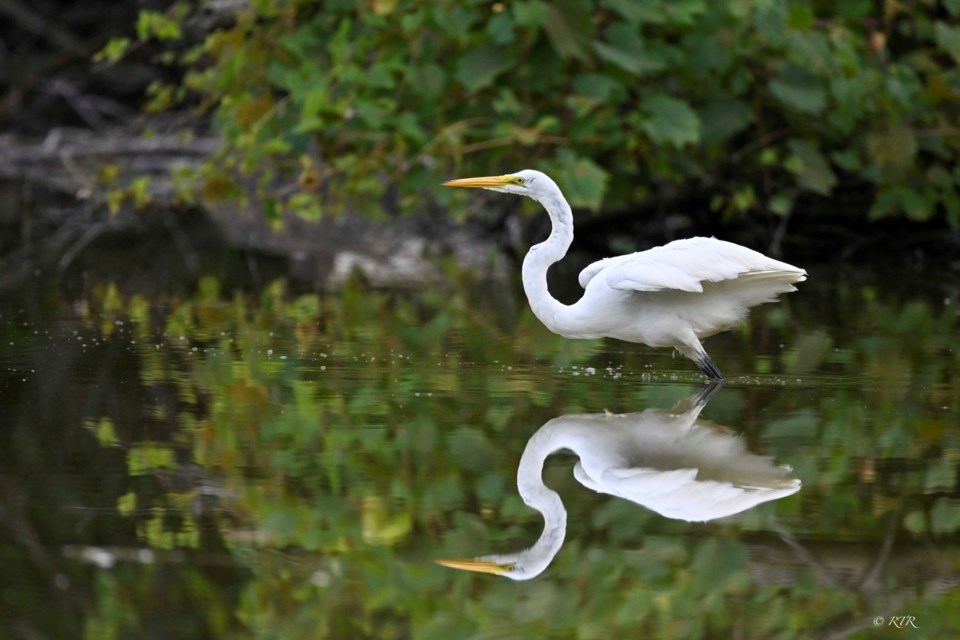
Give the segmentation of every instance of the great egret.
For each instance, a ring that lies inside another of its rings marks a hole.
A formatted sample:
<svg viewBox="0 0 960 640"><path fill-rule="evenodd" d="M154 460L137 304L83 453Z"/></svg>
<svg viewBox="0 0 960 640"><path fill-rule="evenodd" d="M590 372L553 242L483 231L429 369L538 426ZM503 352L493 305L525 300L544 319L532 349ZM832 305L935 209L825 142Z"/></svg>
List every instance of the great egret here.
<svg viewBox="0 0 960 640"><path fill-rule="evenodd" d="M478 188L529 196L545 207L553 226L548 240L532 247L523 261L522 280L532 311L552 331L568 338L591 338L610 337L657 347L673 347L692 360L708 378L721 379L725 377L703 348L700 340L730 328L744 319L750 307L773 300L781 293L795 290L792 284L806 279L806 271L731 242L699 237L679 240L648 250L594 262L581 271L578 281L585 291L579 302L568 306L557 301L548 291L546 275L549 267L563 258L573 239L572 210L553 179L537 170L524 170L513 174L446 181L443 186Z"/></svg>
<svg viewBox="0 0 960 640"><path fill-rule="evenodd" d="M542 482L542 470L545 459L554 452L568 449L580 458L572 470L576 479L588 489L629 500L667 517L688 521L705 521L736 514L764 502L791 495L800 489L801 481L790 477L790 467L776 465L768 458L749 453L741 438L710 422L698 419L700 413L719 386L705 384L695 393L677 403L671 410L651 409L631 414L567 415L550 420L531 437L520 459L517 476L518 490L525 503L544 515L544 532L533 546L517 553L484 556L472 559L438 560L443 566L499 575L516 580L531 579L544 571L564 543L567 515L560 496Z"/></svg>

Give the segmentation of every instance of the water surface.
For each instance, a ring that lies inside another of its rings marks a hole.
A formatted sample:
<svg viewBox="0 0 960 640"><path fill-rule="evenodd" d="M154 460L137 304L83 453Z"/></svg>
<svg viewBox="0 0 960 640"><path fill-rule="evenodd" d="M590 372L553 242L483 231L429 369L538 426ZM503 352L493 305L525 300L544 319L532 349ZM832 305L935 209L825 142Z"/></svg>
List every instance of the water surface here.
<svg viewBox="0 0 960 640"><path fill-rule="evenodd" d="M696 392L703 378L691 363L666 351L609 341L570 341L548 333L531 315L515 283L476 284L461 280L415 292L371 291L356 285L336 294L301 293L280 280L258 291L232 289L208 275L185 294L127 288L110 278L88 281L79 290L49 284L4 296L0 326L0 635L6 638L305 638L457 638L948 637L960 627L960 492L960 367L957 289L948 280L932 277L849 276L815 268L800 291L753 313L751 323L706 342L711 356L729 377L700 415L749 454L791 467L800 490L727 517L691 523L582 486L574 477L575 456L548 457L542 478L561 495L569 515L564 545L540 575L525 583L442 567L435 560L517 551L535 543L544 522L516 493L517 464L529 440L543 425L562 416L667 411Z"/></svg>

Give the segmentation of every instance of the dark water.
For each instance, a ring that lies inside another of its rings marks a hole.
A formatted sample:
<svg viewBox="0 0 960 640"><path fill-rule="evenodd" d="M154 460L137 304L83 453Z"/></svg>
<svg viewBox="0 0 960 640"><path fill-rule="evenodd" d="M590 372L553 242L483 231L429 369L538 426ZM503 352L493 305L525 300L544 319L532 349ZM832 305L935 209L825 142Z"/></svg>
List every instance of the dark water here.
<svg viewBox="0 0 960 640"><path fill-rule="evenodd" d="M932 275L855 277L817 268L798 293L755 311L749 324L707 342L712 357L730 377L701 412L696 443L687 427L669 422L692 406L702 378L691 363L670 353L611 341L571 341L550 334L531 316L515 283L477 284L456 280L418 292L379 292L353 287L334 295L297 294L279 281L257 292L236 291L207 276L186 294L124 289L108 277L76 287L38 286L4 297L0 322L0 638L769 638L946 638L960 630L960 374L957 285ZM644 495L634 501L590 490L574 479L575 456L560 453L547 459L542 479L560 494L568 512L565 543L538 577L521 582L442 567L434 560L520 551L536 542L544 522L517 494L517 467L530 438L550 420L634 413L628 433L659 428L681 452L636 464L648 470L620 488ZM748 476L757 464L790 466L781 481L799 480L799 489L726 517L690 523L675 513L702 519L737 482L758 492L766 481ZM676 469L703 467L680 482Z"/></svg>

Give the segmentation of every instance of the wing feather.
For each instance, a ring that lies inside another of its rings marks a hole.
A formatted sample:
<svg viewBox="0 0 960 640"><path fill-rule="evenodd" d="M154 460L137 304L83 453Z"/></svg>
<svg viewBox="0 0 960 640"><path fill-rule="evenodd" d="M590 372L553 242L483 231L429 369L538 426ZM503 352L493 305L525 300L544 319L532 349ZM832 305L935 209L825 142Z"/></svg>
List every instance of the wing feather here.
<svg viewBox="0 0 960 640"><path fill-rule="evenodd" d="M615 289L641 291L675 290L695 292L703 292L702 282L718 282L735 279L748 274L752 277L781 278L792 283L805 280L806 271L741 246L712 238L697 237L672 242L646 251L600 260L586 267L579 275L579 282L583 288L602 271L608 284Z"/></svg>

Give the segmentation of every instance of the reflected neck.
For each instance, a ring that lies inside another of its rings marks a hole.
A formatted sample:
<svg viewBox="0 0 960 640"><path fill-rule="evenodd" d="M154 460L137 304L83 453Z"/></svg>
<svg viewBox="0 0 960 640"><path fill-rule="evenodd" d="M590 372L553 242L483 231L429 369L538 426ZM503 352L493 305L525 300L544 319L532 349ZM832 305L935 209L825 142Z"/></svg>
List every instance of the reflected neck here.
<svg viewBox="0 0 960 640"><path fill-rule="evenodd" d="M557 553L564 542L567 522L567 513L559 495L543 483L542 472L545 460L549 455L564 447L561 443L555 446L546 438L538 438L539 434L535 434L528 443L521 458L518 469L517 484L519 492L525 503L540 512L544 519L544 529L540 537L530 550L532 563L541 563L545 568Z"/></svg>

